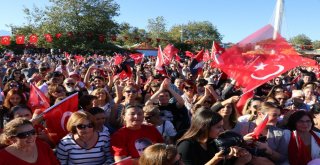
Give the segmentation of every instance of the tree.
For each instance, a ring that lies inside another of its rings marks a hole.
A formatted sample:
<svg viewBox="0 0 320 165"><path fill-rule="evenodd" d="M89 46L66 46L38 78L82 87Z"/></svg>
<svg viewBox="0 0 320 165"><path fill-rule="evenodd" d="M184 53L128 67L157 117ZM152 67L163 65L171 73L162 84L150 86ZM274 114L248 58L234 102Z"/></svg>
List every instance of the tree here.
<svg viewBox="0 0 320 165"><path fill-rule="evenodd" d="M309 46L313 44L312 43L311 39L304 34L300 34L290 39L289 42L295 46L303 48L305 48L306 44L307 45Z"/></svg>
<svg viewBox="0 0 320 165"><path fill-rule="evenodd" d="M159 16L154 19L148 19L148 23L147 27L148 31L147 36L150 38L152 38L152 45L155 47L159 46L158 45L158 44L163 45L168 43L170 39L167 32L166 27L166 21L163 16ZM161 40L160 42L156 41L160 39Z"/></svg>
<svg viewBox="0 0 320 165"><path fill-rule="evenodd" d="M29 24L19 27L14 27L16 34L30 34L30 32L38 34L40 39L38 46L41 46L55 48L61 48L69 50L75 50L79 49L84 50L100 49L111 44L105 43L99 43L98 36L101 35L105 35L109 40L111 35L118 33L118 25L112 18L119 15L118 11L120 6L112 1L114 0L79 0L81 1L73 0L50 0L52 5L47 7L43 10L34 7L33 10L25 8L24 10ZM52 43L44 42L44 37L41 35L48 33L53 35L60 33L64 35L59 39L54 39Z"/></svg>
<svg viewBox="0 0 320 165"><path fill-rule="evenodd" d="M183 42L189 43L193 45L195 49L200 49L201 47L210 48L211 48L212 44L212 41L219 41L219 43L222 39L222 36L218 31L216 27L211 23L207 21L203 21L201 22L190 22L186 25L176 25L172 27L168 33L172 40L179 42L182 38Z"/></svg>
<svg viewBox="0 0 320 165"><path fill-rule="evenodd" d="M320 49L320 41L318 40L314 41L312 43L314 49Z"/></svg>

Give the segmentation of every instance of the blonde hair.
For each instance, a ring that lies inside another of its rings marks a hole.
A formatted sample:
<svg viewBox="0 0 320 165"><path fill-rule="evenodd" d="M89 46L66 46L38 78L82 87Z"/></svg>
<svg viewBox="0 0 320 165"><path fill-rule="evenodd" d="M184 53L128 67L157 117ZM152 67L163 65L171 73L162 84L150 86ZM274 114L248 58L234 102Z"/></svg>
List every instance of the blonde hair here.
<svg viewBox="0 0 320 165"><path fill-rule="evenodd" d="M82 121L87 120L93 124L94 126L94 130L96 130L96 121L94 116L88 112L84 111L76 111L78 112L74 112L70 117L67 123L67 125L66 127L68 132L73 133L71 134L75 134L77 133L76 126L76 125Z"/></svg>
<svg viewBox="0 0 320 165"><path fill-rule="evenodd" d="M6 145L10 145L11 143L10 138L17 135L17 130L21 127L25 125L29 125L33 126L31 122L29 120L22 118L19 117L19 118L14 119L7 123L4 127L3 132L0 136L0 143Z"/></svg>
<svg viewBox="0 0 320 165"><path fill-rule="evenodd" d="M142 165L169 165L174 163L175 158L178 153L176 148L172 145L169 145L157 143L147 147L144 151L142 155L139 160L139 164Z"/></svg>
<svg viewBox="0 0 320 165"><path fill-rule="evenodd" d="M160 111L158 106L154 105L145 105L143 108L144 115L145 114L152 114L156 115L160 114Z"/></svg>

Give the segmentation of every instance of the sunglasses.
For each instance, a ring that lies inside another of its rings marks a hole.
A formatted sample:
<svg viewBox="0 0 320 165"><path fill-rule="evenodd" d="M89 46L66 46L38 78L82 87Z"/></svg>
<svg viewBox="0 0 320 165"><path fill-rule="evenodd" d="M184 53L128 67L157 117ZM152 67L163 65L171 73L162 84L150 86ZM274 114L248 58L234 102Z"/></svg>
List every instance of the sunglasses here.
<svg viewBox="0 0 320 165"><path fill-rule="evenodd" d="M151 115L149 116L145 116L145 120L152 120L150 119L156 115Z"/></svg>
<svg viewBox="0 0 320 165"><path fill-rule="evenodd" d="M19 88L19 85L17 84L10 84L10 88L14 88L15 87Z"/></svg>
<svg viewBox="0 0 320 165"><path fill-rule="evenodd" d="M18 134L13 137L16 137L20 139L24 139L30 136L34 136L36 133L36 132L33 128L32 130L24 132L18 133L16 133Z"/></svg>
<svg viewBox="0 0 320 165"><path fill-rule="evenodd" d="M75 83L66 83L66 85L71 86L75 85Z"/></svg>
<svg viewBox="0 0 320 165"><path fill-rule="evenodd" d="M129 93L137 93L137 91L135 90L127 90L124 92Z"/></svg>
<svg viewBox="0 0 320 165"><path fill-rule="evenodd" d="M92 128L95 126L91 123L90 123L86 125L85 124L81 124L77 125L76 126L77 129L82 130L86 128Z"/></svg>
<svg viewBox="0 0 320 165"><path fill-rule="evenodd" d="M186 87L188 86L184 87L184 89L189 90L193 90L193 88L191 87Z"/></svg>

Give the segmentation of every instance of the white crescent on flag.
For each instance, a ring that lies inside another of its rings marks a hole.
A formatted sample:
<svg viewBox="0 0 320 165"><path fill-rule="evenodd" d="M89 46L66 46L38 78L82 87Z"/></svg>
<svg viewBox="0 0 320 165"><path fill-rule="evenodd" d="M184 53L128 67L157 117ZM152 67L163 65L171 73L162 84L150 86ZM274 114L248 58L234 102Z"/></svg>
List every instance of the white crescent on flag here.
<svg viewBox="0 0 320 165"><path fill-rule="evenodd" d="M284 66L282 65L273 65L275 66L279 67L278 68L275 72L268 74L262 77L255 76L253 72L251 75L251 78L259 80L264 80L272 76L276 75L280 73L284 70ZM262 65L262 69L260 65L255 67L258 68L255 70L264 70L264 66L266 66L266 65L265 63L263 67Z"/></svg>
<svg viewBox="0 0 320 165"><path fill-rule="evenodd" d="M66 118L72 115L72 112L68 111L67 111L65 112L64 112L61 118L61 122L60 125L61 123L61 128L65 131L66 131L65 128L65 122Z"/></svg>

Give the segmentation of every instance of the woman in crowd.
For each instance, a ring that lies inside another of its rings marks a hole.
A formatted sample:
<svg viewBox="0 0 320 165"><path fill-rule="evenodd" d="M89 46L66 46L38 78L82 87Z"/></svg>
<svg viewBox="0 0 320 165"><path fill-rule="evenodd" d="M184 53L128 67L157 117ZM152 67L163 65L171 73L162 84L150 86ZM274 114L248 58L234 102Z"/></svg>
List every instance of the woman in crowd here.
<svg viewBox="0 0 320 165"><path fill-rule="evenodd" d="M66 90L64 86L62 85L54 84L52 84L48 86L48 93L47 95L50 101L50 105L54 105L55 102L57 98L62 97L66 97Z"/></svg>
<svg viewBox="0 0 320 165"><path fill-rule="evenodd" d="M1 139L1 143L7 145L4 149L0 150L0 158L1 156L0 163L2 165L10 165L14 164L19 165L58 165L59 163L52 150L49 145L41 141L36 139L36 132L31 122L23 118L16 118L6 124L0 139Z"/></svg>
<svg viewBox="0 0 320 165"><path fill-rule="evenodd" d="M305 98L304 103L312 107L314 104L318 102L317 98L315 94L313 86L306 86L302 89L304 94L305 94Z"/></svg>
<svg viewBox="0 0 320 165"><path fill-rule="evenodd" d="M195 104L196 99L196 95L195 95L197 92L198 91L194 88L196 87L192 81L187 81L184 83L183 94L181 97L183 98L185 107L186 107L190 114L191 114L191 110L193 105L194 102Z"/></svg>
<svg viewBox="0 0 320 165"><path fill-rule="evenodd" d="M273 103L267 102L263 102L257 111L257 117L254 121L250 122L238 122L236 127L232 130L244 136L244 138L247 142L247 143L255 145L258 149L265 150L265 153L261 155L256 155L253 157L252 164L260 161L267 163L266 164L270 163L271 164L275 163L278 164L285 162L287 159L287 148L286 141L284 137L284 133L282 129L276 127L278 121L278 117L281 115L280 111L279 106ZM268 117L267 125L262 131L260 135L264 137L264 138L255 139L252 133L256 127L258 125L265 121L266 114Z"/></svg>
<svg viewBox="0 0 320 165"><path fill-rule="evenodd" d="M2 109L0 111L0 127L3 128L3 125L11 120L10 113L11 115L11 108L19 104L25 104L25 101L23 95L19 92L14 90L10 90L5 98Z"/></svg>
<svg viewBox="0 0 320 165"><path fill-rule="evenodd" d="M237 118L238 116L236 107L235 103L230 103L225 105L219 109L215 110L223 117L223 126L224 130L230 130L234 128L237 122Z"/></svg>
<svg viewBox="0 0 320 165"><path fill-rule="evenodd" d="M146 148L143 153L139 160L139 165L183 165L183 163L181 159L181 157L178 153L177 149L172 145L169 145L157 143L158 144L154 144Z"/></svg>
<svg viewBox="0 0 320 165"><path fill-rule="evenodd" d="M106 119L108 123L111 115L115 113L113 112L115 107L114 108L114 103L111 96L110 95L105 89L101 88L96 88L98 89L92 90L94 91L90 94L97 97L98 98L93 101L93 107L98 107L102 108L105 112L107 118Z"/></svg>
<svg viewBox="0 0 320 165"><path fill-rule="evenodd" d="M238 119L239 122L246 122L255 120L257 116L257 110L260 106L262 102L262 99L257 97L252 97L254 98L248 99L243 108L242 113L242 117L241 115Z"/></svg>
<svg viewBox="0 0 320 165"><path fill-rule="evenodd" d="M103 132L98 132L95 119L90 113L82 111L78 111L73 113L70 117L67 123L67 129L70 133L64 137L56 147L56 153L57 157L62 165L73 164L102 164L106 163L109 164L113 162L113 159L110 151L110 147L109 143L110 139L109 135Z"/></svg>
<svg viewBox="0 0 320 165"><path fill-rule="evenodd" d="M179 153L182 157L182 161L187 165L203 165L226 164L224 163L233 164L244 164L248 163L251 159L251 155L246 150L236 147L231 147L230 152L226 160L223 151L219 151L218 147L216 145L212 140L216 138L224 131L223 126L223 120L222 116L217 113L207 109L203 110L199 110L192 118L191 126L188 130L178 141L177 147ZM235 159L231 160L230 157L238 157Z"/></svg>
<svg viewBox="0 0 320 165"><path fill-rule="evenodd" d="M161 135L158 131L154 126L145 125L143 124L144 114L141 106L135 105L127 105L122 112L122 118L125 126L121 128L112 135L111 140L112 149L114 154L114 158L116 162L128 157L131 157L135 163L145 148L154 143L162 143L163 139Z"/></svg>
<svg viewBox="0 0 320 165"><path fill-rule="evenodd" d="M292 114L291 115L288 120L287 127L291 132L286 137L289 142L288 150L288 154L289 162L292 165L305 165L310 161L314 159L320 158L320 133L318 133L311 130L314 128L314 124L312 116L308 113L300 110Z"/></svg>

